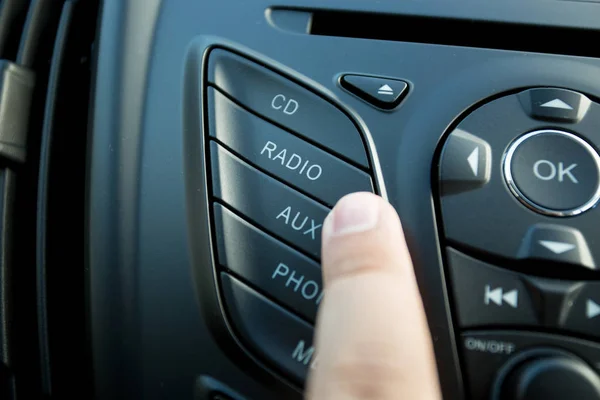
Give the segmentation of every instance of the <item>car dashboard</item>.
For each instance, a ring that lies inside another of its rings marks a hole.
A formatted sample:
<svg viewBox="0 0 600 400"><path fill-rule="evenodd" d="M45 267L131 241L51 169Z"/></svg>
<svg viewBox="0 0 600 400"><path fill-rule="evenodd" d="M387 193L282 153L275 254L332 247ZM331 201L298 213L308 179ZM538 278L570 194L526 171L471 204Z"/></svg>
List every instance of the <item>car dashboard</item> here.
<svg viewBox="0 0 600 400"><path fill-rule="evenodd" d="M357 191L374 192L393 204L402 222L428 320L444 399L485 399L600 398L600 75L600 2L563 0L493 1L226 0L135 0L6 2L0 4L0 40L3 26L25 27L12 52L1 48L0 145L3 209L0 340L3 398L53 398L246 400L301 399L308 372L318 367L319 356L312 343L315 318L324 293L320 270L321 230L326 215L342 196ZM44 28L28 51L27 31L37 20ZM6 22L2 19L12 3L26 4Z"/></svg>

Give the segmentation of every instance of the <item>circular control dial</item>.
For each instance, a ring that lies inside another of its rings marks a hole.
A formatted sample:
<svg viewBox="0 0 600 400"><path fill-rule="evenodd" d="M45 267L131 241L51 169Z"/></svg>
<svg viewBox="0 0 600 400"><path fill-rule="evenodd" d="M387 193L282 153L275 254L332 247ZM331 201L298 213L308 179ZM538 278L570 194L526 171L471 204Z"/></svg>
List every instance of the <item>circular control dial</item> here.
<svg viewBox="0 0 600 400"><path fill-rule="evenodd" d="M576 357L557 351L548 350L531 353L529 357L517 357L503 369L499 375L492 398L494 400L562 400L566 399L589 400L600 400L600 378L597 373L584 362Z"/></svg>

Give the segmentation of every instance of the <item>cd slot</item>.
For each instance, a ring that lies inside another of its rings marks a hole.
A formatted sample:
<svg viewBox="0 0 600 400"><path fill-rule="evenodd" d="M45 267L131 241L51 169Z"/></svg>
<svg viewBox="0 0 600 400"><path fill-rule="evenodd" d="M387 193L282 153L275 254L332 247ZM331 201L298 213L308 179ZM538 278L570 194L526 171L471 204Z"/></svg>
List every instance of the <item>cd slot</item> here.
<svg viewBox="0 0 600 400"><path fill-rule="evenodd" d="M536 23L531 24L493 21L481 19L439 17L418 15L313 9L271 9L269 13L271 23L282 29L310 35L420 43L543 53L591 57L600 57L600 48L591 44L600 42L600 31L582 27L564 26L553 26Z"/></svg>

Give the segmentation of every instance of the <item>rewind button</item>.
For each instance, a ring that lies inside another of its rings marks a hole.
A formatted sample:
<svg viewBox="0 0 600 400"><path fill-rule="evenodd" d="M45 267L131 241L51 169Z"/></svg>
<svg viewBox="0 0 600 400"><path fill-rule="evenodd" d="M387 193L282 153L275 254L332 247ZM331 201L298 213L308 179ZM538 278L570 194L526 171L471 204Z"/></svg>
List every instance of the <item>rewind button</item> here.
<svg viewBox="0 0 600 400"><path fill-rule="evenodd" d="M488 326L509 325L536 326L538 322L538 316L528 287L523 280L522 275L484 263L476 259L463 254L449 247L447 253L451 279L451 286L458 316L458 321L461 328L474 328Z"/></svg>
<svg viewBox="0 0 600 400"><path fill-rule="evenodd" d="M495 304L499 306L507 305L513 308L518 308L518 303L519 291L515 289L505 292L500 288L491 289L491 285L485 285L484 300L485 305Z"/></svg>

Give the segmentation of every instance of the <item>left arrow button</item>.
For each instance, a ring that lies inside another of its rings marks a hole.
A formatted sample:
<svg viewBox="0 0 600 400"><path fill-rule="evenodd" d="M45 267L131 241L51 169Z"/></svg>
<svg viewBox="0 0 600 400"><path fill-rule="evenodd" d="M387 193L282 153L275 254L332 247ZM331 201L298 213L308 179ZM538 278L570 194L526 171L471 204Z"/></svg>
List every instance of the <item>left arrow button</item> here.
<svg viewBox="0 0 600 400"><path fill-rule="evenodd" d="M491 149L490 145L485 141L472 134L460 129L455 129L449 136L442 153L441 174L442 194L447 195L477 189L487 184L490 180L492 160Z"/></svg>

